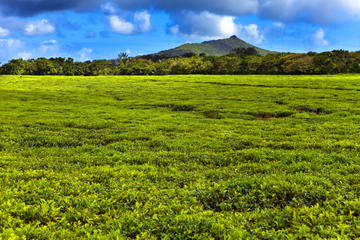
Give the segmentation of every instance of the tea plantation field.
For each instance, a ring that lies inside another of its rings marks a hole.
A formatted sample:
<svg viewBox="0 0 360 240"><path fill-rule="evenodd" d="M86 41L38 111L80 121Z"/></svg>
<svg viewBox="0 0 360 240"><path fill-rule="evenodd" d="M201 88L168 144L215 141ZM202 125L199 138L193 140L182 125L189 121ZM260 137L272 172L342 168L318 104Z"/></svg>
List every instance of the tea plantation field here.
<svg viewBox="0 0 360 240"><path fill-rule="evenodd" d="M339 75L335 76L224 76L60 77L0 76L0 239L353 239L360 238L360 75Z"/></svg>

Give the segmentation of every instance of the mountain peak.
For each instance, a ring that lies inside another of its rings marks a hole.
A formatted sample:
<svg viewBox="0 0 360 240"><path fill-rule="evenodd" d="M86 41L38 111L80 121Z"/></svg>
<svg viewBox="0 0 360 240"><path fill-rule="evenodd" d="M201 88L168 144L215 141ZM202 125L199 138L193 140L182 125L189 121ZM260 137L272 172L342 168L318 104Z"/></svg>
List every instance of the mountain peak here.
<svg viewBox="0 0 360 240"><path fill-rule="evenodd" d="M245 48L243 49L251 48L255 48L257 52L261 55L265 55L271 52L270 51L256 47L240 39L235 35L228 37L230 38L207 41L200 43L190 43L179 46L175 48L163 51L153 54L154 55L162 56L171 57L190 55L198 55L202 54L216 56L220 56L225 55L231 53L232 50L240 48Z"/></svg>

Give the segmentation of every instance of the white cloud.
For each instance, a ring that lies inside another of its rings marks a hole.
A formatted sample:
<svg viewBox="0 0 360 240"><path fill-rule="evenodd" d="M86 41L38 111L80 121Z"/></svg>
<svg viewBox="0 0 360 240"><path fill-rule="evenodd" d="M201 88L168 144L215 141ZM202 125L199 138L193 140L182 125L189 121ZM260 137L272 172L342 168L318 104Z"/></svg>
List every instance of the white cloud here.
<svg viewBox="0 0 360 240"><path fill-rule="evenodd" d="M48 40L44 41L41 42L41 45L53 45L57 44L57 41L53 39L52 40Z"/></svg>
<svg viewBox="0 0 360 240"><path fill-rule="evenodd" d="M265 38L264 34L260 31L258 25L254 24L251 24L246 26L240 27L239 36L244 39L251 42L258 44L262 43Z"/></svg>
<svg viewBox="0 0 360 240"><path fill-rule="evenodd" d="M150 31L151 27L151 23L150 18L151 18L150 14L146 11L141 11L143 12L136 12L134 15L134 21L135 23L138 27L141 33L142 32L146 32Z"/></svg>
<svg viewBox="0 0 360 240"><path fill-rule="evenodd" d="M175 22L179 23L168 28L170 33L176 35L180 35L188 39L201 39L205 40L212 39L229 37L232 35L237 35L241 38L247 41L258 44L262 42L265 38L264 33L259 29L258 25L254 24L244 25L235 23L235 17L231 16L222 16L207 12L202 12L198 14L193 12L184 12L184 11L180 14L176 15Z"/></svg>
<svg viewBox="0 0 360 240"><path fill-rule="evenodd" d="M23 51L24 52L19 52L17 55L17 57L25 60L30 59L32 58L33 54L31 52Z"/></svg>
<svg viewBox="0 0 360 240"><path fill-rule="evenodd" d="M22 41L18 39L14 39L10 38L11 39L0 39L0 48L4 49L0 53L0 61L6 61L10 59L19 58L28 59L33 58L44 57L48 58L52 57L65 56L69 56L74 53L70 53L64 52L60 45L58 45L57 41L53 40L48 40L33 44Z"/></svg>
<svg viewBox="0 0 360 240"><path fill-rule="evenodd" d="M199 13L184 11L174 16L174 22L179 24L174 25L169 28L169 32L176 35L179 34L189 39L212 39L216 38L227 37L236 34L237 30L237 26L234 22L235 17L229 16L220 16L206 11Z"/></svg>
<svg viewBox="0 0 360 240"><path fill-rule="evenodd" d="M24 32L25 35L28 36L47 35L55 32L55 27L46 19L41 19L41 20L28 23L25 27Z"/></svg>
<svg viewBox="0 0 360 240"><path fill-rule="evenodd" d="M117 16L110 16L109 18L111 29L111 30L117 33L124 34L128 35L133 33L135 28L134 29L134 25L130 22L127 22L127 21Z"/></svg>
<svg viewBox="0 0 360 240"><path fill-rule="evenodd" d="M135 11L141 9L154 9L167 12L172 15L177 14L182 11L194 12L198 13L205 11L218 15L225 16L234 16L236 17L248 15L255 15L261 18L269 19L286 23L291 22L300 22L304 21L313 23L322 24L336 23L342 19L354 16L360 16L360 5L359 0L220 0L184 0L180 1L160 0L113 0L122 9ZM180 21L175 23L181 23Z"/></svg>
<svg viewBox="0 0 360 240"><path fill-rule="evenodd" d="M277 28L282 29L286 28L285 27L285 24L281 22L273 22L273 24L272 25Z"/></svg>
<svg viewBox="0 0 360 240"><path fill-rule="evenodd" d="M48 42L44 44L42 43L38 48L34 54L38 56L45 57L54 57L62 55L61 52L60 47L58 46L56 41L54 42L50 40L51 41L46 41Z"/></svg>
<svg viewBox="0 0 360 240"><path fill-rule="evenodd" d="M82 48L78 53L80 60L81 61L85 61L90 60L90 56L89 56L93 51L92 49L86 48Z"/></svg>
<svg viewBox="0 0 360 240"><path fill-rule="evenodd" d="M237 33L237 27L235 23L234 24L235 17L228 16L224 16L219 19L218 26L220 31L222 35L227 36L233 35Z"/></svg>
<svg viewBox="0 0 360 240"><path fill-rule="evenodd" d="M327 46L329 45L329 41L327 40L325 35L326 35L324 30L322 28L318 29L312 36L312 39L315 45L322 46Z"/></svg>
<svg viewBox="0 0 360 240"><path fill-rule="evenodd" d="M10 31L2 27L0 27L0 37L8 37L6 36L10 35Z"/></svg>
<svg viewBox="0 0 360 240"><path fill-rule="evenodd" d="M89 48L83 48L79 50L74 46L69 49L69 46L64 47L57 41L53 39L48 40L32 44L28 42L24 42L18 39L10 38L0 38L0 47L3 51L0 51L0 62L4 63L11 59L18 58L28 59L33 58L44 57L48 58L55 57L71 57L75 59L80 61L84 61L92 59L93 50Z"/></svg>
<svg viewBox="0 0 360 240"><path fill-rule="evenodd" d="M175 25L171 27L170 26L169 32L174 35L176 35L180 33L179 25Z"/></svg>
<svg viewBox="0 0 360 240"><path fill-rule="evenodd" d="M101 7L101 8L105 13L110 14L115 14L116 12L116 7L111 3L108 2L104 4Z"/></svg>
<svg viewBox="0 0 360 240"><path fill-rule="evenodd" d="M24 43L21 41L17 39L13 39L12 38L8 39L0 39L0 47L5 48L3 47L8 48L10 48L15 49L20 48L24 46Z"/></svg>
<svg viewBox="0 0 360 240"><path fill-rule="evenodd" d="M141 33L147 32L151 30L151 16L147 11L143 11L141 12L135 12L134 16L132 17L134 18L133 22L128 21L116 15L109 16L109 20L111 29L111 31L118 33L127 35Z"/></svg>
<svg viewBox="0 0 360 240"><path fill-rule="evenodd" d="M358 0L343 0L339 2L343 5L343 8L348 9L348 11L354 14L359 15L360 13L360 5Z"/></svg>
<svg viewBox="0 0 360 240"><path fill-rule="evenodd" d="M271 32L281 32L289 22L308 22L318 24L338 23L356 16L360 17L360 5L359 0L220 0L141 0L74 0L70 1L58 0L51 0L52 4L47 4L48 0L0 0L5 3L1 6L6 18L18 23L8 23L4 21L3 28L12 32L10 33L21 31L28 36L47 34L55 32L55 26L45 19L37 21L28 22L27 20L7 17L12 15L23 16L35 15L40 12L47 12L67 9L89 11L92 7L99 6L108 18L111 31L122 34L137 34L151 31L151 17L150 10L144 12L144 8L168 13L173 21L172 27L168 29L170 33L187 35L196 38L208 39L210 37L221 37L233 33L234 29L238 29L238 24L233 19L246 15L254 15L261 19L269 19L273 22ZM213 30L205 29L206 22L195 21L196 16L189 16L189 13L209 21L209 28L214 28ZM37 2L38 8L31 8L31 2ZM196 22L199 26L190 26L188 22ZM0 37L8 36L4 33L0 30ZM260 34L256 41L261 43L261 30ZM194 21L188 19L194 17Z"/></svg>
<svg viewBox="0 0 360 240"><path fill-rule="evenodd" d="M258 7L256 15L261 16L259 17L275 20L279 20L283 22L300 22L304 21L319 24L337 23L347 18L350 18L356 15L360 16L360 5L358 0L288 0L253 0L258 2Z"/></svg>
<svg viewBox="0 0 360 240"><path fill-rule="evenodd" d="M21 57L17 55L20 52L25 51L26 45L25 47L25 43L17 39L9 38L7 39L0 39L0 48L2 49L0 52L0 61L2 62L5 60L9 60L7 59L12 58Z"/></svg>

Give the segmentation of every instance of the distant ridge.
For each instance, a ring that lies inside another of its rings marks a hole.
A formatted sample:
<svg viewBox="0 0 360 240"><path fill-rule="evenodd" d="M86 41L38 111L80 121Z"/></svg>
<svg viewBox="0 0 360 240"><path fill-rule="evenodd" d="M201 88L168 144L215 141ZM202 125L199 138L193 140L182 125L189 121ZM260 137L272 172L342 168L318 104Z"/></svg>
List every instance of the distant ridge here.
<svg viewBox="0 0 360 240"><path fill-rule="evenodd" d="M185 44L172 49L167 50L156 53L150 55L154 55L170 57L183 56L187 54L198 54L196 55L203 54L208 55L219 56L229 54L232 50L240 48L254 48L259 54L263 56L273 52L268 50L262 49L252 45L240 39L234 35L229 38L216 40L206 41L199 43Z"/></svg>

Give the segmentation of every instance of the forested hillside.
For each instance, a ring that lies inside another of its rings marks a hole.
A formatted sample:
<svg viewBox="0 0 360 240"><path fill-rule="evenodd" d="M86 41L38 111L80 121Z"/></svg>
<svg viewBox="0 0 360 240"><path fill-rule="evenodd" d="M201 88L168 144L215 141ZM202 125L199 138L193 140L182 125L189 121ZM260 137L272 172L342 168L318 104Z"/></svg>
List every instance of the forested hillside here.
<svg viewBox="0 0 360 240"><path fill-rule="evenodd" d="M260 55L266 55L273 52L267 50L256 47L240 39L235 35L231 37L226 39L213 40L200 43L191 43L185 44L175 48L167 50L154 54L149 56L160 56L171 57L182 56L191 54L219 56L225 55L231 53L235 49L241 49L254 48L256 52Z"/></svg>

